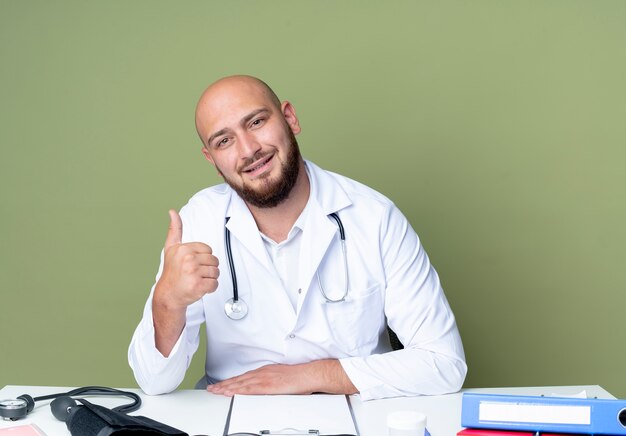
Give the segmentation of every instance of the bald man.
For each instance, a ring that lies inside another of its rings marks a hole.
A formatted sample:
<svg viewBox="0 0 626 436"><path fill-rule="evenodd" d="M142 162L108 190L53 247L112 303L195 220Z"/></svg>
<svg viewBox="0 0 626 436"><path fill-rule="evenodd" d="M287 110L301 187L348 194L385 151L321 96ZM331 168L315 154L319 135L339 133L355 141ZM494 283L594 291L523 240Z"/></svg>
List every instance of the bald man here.
<svg viewBox="0 0 626 436"><path fill-rule="evenodd" d="M205 323L207 346L204 382L214 394L305 394L315 392L359 394L364 399L409 395L440 394L459 390L467 371L460 335L437 275L410 224L390 200L360 183L323 170L302 158L296 138L301 129L292 103L280 100L264 82L251 76L230 76L214 83L203 92L196 109L196 125L205 158L215 167L225 183L198 192L179 213L170 209L170 221L158 274L129 349L129 361L139 385L148 395L170 392L179 385L198 346L200 324ZM405 349L392 351L386 329L388 324L397 334Z"/></svg>

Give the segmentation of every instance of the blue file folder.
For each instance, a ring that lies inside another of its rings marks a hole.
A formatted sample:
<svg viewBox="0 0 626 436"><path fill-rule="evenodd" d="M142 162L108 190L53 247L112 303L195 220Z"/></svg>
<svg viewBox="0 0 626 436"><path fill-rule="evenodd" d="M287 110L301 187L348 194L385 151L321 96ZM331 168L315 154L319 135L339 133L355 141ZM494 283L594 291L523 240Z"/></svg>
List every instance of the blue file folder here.
<svg viewBox="0 0 626 436"><path fill-rule="evenodd" d="M601 435L626 435L626 400L616 400L589 398L576 398L483 394L479 393L463 393L461 423L463 427L475 428L563 433L571 433Z"/></svg>

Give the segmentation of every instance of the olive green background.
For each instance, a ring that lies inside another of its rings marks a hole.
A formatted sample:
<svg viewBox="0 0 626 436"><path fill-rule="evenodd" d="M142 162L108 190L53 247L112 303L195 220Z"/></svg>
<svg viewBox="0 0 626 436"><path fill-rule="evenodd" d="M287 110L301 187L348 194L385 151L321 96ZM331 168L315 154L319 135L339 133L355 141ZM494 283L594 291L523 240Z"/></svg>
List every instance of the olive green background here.
<svg viewBox="0 0 626 436"><path fill-rule="evenodd" d="M202 156L192 120L196 99L207 84L225 74L244 73L260 76L295 105L304 130L299 139L304 156L324 167L366 183L392 198L412 222L440 275L464 340L469 370L465 387L599 384L617 396L626 397L625 309L626 305L626 1L405 1L385 2L363 1L38 1L0 0L0 387L9 384L74 386L90 384L136 386L125 354L155 275L168 222L167 208L180 208L193 193L220 180ZM197 354L184 386L191 387L202 371L203 357Z"/></svg>

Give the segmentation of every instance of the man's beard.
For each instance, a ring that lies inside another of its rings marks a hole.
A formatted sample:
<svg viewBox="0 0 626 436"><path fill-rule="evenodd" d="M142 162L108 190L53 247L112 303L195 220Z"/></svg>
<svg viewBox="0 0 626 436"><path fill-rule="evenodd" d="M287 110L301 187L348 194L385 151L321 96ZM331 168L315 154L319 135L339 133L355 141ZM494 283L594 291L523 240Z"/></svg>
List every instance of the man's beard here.
<svg viewBox="0 0 626 436"><path fill-rule="evenodd" d="M254 188L244 183L240 185L229 179L224 176L225 181L246 203L258 208L271 208L278 205L288 198L298 178L299 173L301 156L295 135L289 129L290 143L285 162L281 163L281 172L277 180L271 180L269 177L261 180L265 182L262 187ZM262 158L266 154L258 153L247 161L242 167L250 165L257 160Z"/></svg>

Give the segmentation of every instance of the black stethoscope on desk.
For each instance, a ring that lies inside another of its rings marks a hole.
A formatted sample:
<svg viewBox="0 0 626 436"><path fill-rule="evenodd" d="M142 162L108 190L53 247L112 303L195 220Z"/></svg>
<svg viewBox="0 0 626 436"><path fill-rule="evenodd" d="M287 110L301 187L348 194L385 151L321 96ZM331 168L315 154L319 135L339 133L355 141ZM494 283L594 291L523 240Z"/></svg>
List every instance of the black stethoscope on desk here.
<svg viewBox="0 0 626 436"><path fill-rule="evenodd" d="M140 408L141 404L141 398L135 392L124 391L112 388L99 386L89 386L75 389L68 392L39 396L34 398L26 394L20 396L15 399L4 400L0 401L0 418L13 421L24 418L34 409L35 402L53 399L50 405L53 415L58 419L66 422L70 415L72 408L80 407L72 397L75 396L121 396L131 398L133 402L116 407L110 410L123 413L129 413Z"/></svg>
<svg viewBox="0 0 626 436"><path fill-rule="evenodd" d="M226 217L225 222L225 244L227 256L233 287L233 297L227 300L225 304L225 312L228 317L233 320L239 320L245 317L248 313L248 306L244 300L239 298L237 280L232 254L230 231L226 226L230 217ZM345 301L348 294L348 269L345 239L345 231L341 220L336 213L332 213L327 216L334 218L337 225L339 232L344 268L344 281L345 285L343 295L338 299L331 299L326 293L324 289L319 275L319 271L316 271L317 281L321 292L324 298L327 303L337 303Z"/></svg>

